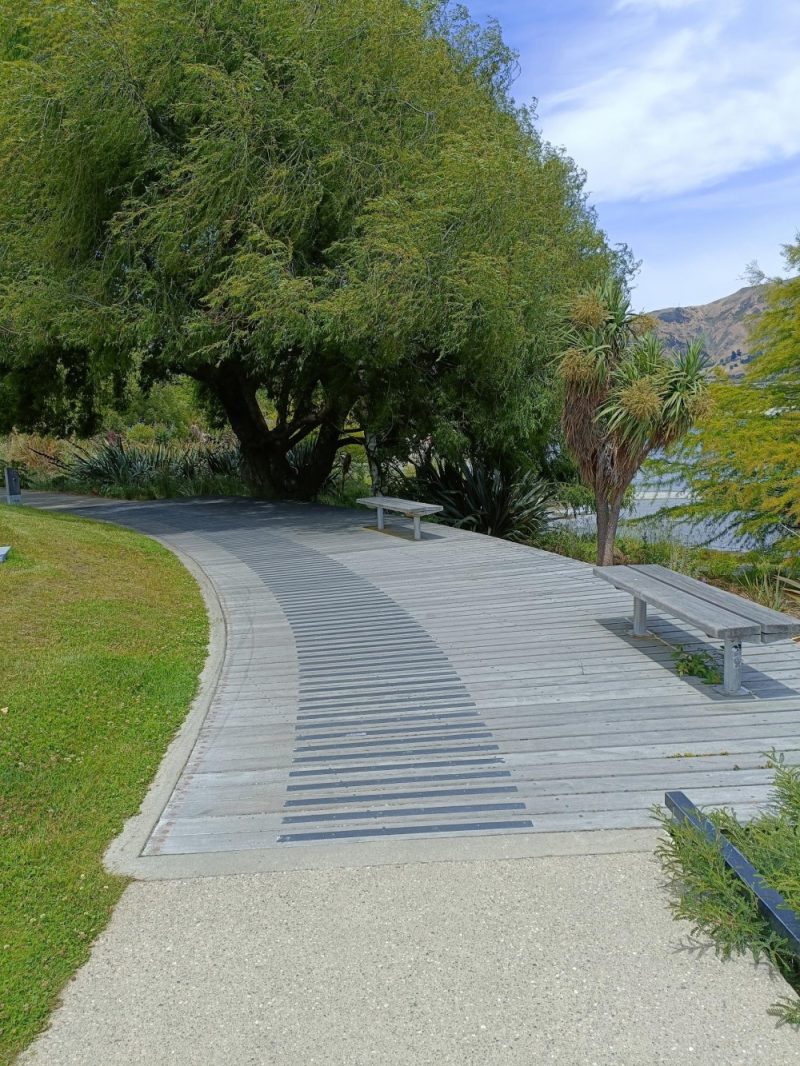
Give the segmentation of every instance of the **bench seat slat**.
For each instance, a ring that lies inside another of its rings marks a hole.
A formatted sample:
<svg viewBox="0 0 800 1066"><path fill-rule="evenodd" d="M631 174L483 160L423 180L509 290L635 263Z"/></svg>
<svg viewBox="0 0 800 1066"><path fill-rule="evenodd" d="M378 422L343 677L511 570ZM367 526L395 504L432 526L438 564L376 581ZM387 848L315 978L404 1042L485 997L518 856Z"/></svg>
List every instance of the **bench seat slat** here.
<svg viewBox="0 0 800 1066"><path fill-rule="evenodd" d="M708 635L719 639L752 640L758 642L761 638L761 625L744 616L718 606L689 592L674 587L657 578L642 573L627 566L594 567L595 575L636 597L643 599L649 604L682 620L698 626Z"/></svg>
<svg viewBox="0 0 800 1066"><path fill-rule="evenodd" d="M365 506L376 508L381 507L386 510L397 512L408 516L436 514L442 510L442 506L397 498L381 496L360 498L356 502Z"/></svg>
<svg viewBox="0 0 800 1066"><path fill-rule="evenodd" d="M712 604L752 620L760 625L763 633L774 639L800 633L800 620L752 602L703 582L672 571L657 564L632 565L632 570L660 580L674 588L685 591L705 600Z"/></svg>

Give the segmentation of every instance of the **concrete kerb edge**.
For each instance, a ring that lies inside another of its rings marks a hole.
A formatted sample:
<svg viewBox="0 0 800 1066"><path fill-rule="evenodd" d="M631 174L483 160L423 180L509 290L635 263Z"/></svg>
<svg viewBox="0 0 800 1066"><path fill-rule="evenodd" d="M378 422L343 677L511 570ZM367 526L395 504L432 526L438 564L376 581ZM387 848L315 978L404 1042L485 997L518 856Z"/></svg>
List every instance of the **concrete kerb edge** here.
<svg viewBox="0 0 800 1066"><path fill-rule="evenodd" d="M432 863L496 862L535 858L580 857L632 853L653 853L660 834L658 828L646 829L620 829L561 832L483 835L480 839L457 837L396 842L381 840L348 844L306 845L285 849L276 848L221 852L164 854L140 857L125 870L141 881L174 880L260 874L281 874L293 871L416 865Z"/></svg>
<svg viewBox="0 0 800 1066"><path fill-rule="evenodd" d="M199 564L187 553L165 539L147 534L175 555L196 580L203 598L209 625L209 638L207 656L198 681L198 688L187 715L160 762L158 769L138 812L127 820L120 834L110 843L104 855L104 864L111 873L138 878L142 876L142 866L147 864L141 853L160 818L195 746L215 694L224 663L228 640L225 613L215 585Z"/></svg>

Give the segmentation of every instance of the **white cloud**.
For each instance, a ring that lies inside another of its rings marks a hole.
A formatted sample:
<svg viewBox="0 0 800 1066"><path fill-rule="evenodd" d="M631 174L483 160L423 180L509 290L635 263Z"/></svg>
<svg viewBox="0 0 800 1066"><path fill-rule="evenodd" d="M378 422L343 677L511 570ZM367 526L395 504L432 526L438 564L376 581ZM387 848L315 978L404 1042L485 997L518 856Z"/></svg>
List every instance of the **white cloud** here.
<svg viewBox="0 0 800 1066"><path fill-rule="evenodd" d="M660 198L707 186L744 171L788 159L800 152L800 4L787 0L759 5L726 0L616 0L608 12L603 37L573 42L569 57L573 70L560 69L560 82L571 87L539 99L543 132L549 141L563 146L588 173L588 186L594 198L607 201Z"/></svg>

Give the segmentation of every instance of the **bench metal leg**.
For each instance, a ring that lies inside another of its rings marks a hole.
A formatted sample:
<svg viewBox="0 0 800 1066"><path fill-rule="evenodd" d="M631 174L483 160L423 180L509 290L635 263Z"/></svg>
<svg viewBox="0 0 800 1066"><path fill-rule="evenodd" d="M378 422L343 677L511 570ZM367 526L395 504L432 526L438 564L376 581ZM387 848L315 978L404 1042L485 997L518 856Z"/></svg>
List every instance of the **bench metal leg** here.
<svg viewBox="0 0 800 1066"><path fill-rule="evenodd" d="M739 695L742 691L742 649L741 642L729 638L725 640L724 651L723 692L728 695Z"/></svg>
<svg viewBox="0 0 800 1066"><path fill-rule="evenodd" d="M420 516L413 516L414 535L414 539L417 541L421 540L421 520Z"/></svg>
<svg viewBox="0 0 800 1066"><path fill-rule="evenodd" d="M647 626L647 605L646 601L634 596L633 601L633 635L636 637L644 637L648 635Z"/></svg>
<svg viewBox="0 0 800 1066"><path fill-rule="evenodd" d="M384 531L385 526L384 513L384 507L377 507L377 527L378 531Z"/></svg>

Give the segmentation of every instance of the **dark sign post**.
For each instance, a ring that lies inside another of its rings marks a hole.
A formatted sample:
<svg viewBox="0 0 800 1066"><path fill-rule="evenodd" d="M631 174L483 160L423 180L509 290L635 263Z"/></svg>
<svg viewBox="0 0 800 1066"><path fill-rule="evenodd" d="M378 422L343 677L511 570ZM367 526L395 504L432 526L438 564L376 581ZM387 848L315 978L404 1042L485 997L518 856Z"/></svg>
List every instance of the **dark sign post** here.
<svg viewBox="0 0 800 1066"><path fill-rule="evenodd" d="M21 494L20 478L18 471L12 468L5 467L5 476L6 498L9 504L18 504L22 503Z"/></svg>

